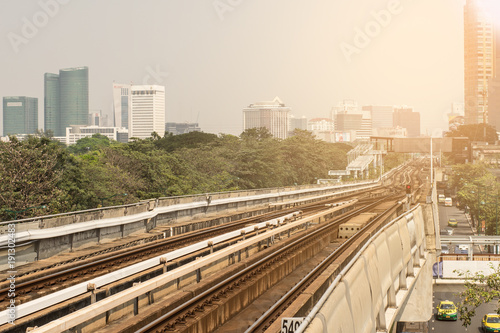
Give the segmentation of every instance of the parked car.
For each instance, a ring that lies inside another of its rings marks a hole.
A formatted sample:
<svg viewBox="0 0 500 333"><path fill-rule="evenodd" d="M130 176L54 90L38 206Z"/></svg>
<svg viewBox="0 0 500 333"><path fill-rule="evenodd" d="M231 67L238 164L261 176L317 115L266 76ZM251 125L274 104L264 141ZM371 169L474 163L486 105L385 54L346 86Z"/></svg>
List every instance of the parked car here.
<svg viewBox="0 0 500 333"><path fill-rule="evenodd" d="M458 317L457 316L457 308L454 303L454 302L447 300L443 301L441 301L437 307L437 310L436 319L441 320L452 320L456 321Z"/></svg>

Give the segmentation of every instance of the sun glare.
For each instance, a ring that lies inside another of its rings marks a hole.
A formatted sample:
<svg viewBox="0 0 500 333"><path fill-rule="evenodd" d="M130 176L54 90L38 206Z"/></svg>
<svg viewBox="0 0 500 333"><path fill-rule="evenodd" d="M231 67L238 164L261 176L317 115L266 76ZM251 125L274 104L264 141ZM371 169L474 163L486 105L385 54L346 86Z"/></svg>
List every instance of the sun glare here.
<svg viewBox="0 0 500 333"><path fill-rule="evenodd" d="M499 22L500 18L500 0L485 0L484 3L485 8L484 8L492 17L495 21L495 22Z"/></svg>

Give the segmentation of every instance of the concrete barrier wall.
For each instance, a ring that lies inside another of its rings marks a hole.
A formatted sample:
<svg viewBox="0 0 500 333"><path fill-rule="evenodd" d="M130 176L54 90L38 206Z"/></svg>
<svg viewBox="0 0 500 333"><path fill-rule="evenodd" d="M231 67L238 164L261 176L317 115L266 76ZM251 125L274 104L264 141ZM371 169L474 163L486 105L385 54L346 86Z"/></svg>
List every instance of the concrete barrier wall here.
<svg viewBox="0 0 500 333"><path fill-rule="evenodd" d="M419 268L425 263L425 237L422 207L420 205L410 213L400 217L393 221L376 235L365 247L357 259L341 277L337 286L332 286L332 292L324 296L325 300L313 318L309 318L310 322L305 331L309 333L366 332L387 331L394 321L398 310L415 281L414 273L418 277Z"/></svg>
<svg viewBox="0 0 500 333"><path fill-rule="evenodd" d="M274 203L300 199L311 198L311 201L338 196L340 192L345 190L357 191L367 187L378 186L375 181L333 186L316 185L290 188L282 188L232 192L170 198L163 198L143 201L137 204L105 208L15 221L9 223L15 223L16 233L16 245L20 246L32 242L36 243L33 253L23 258L32 258L36 260L45 259L62 252L70 251L127 236L135 233L148 232L155 227L181 223L198 219L208 219L225 214L238 215L252 209L262 213L267 212L269 203ZM7 245L7 230L9 222L1 222L0 227L0 247ZM17 261L18 267L30 261ZM7 269L6 264L0 263L0 269ZM0 257L7 252L6 248L0 251ZM219 224L216 219L212 219L215 224Z"/></svg>
<svg viewBox="0 0 500 333"><path fill-rule="evenodd" d="M500 263L493 262L489 261L451 261L443 260L443 279L463 279L464 277L459 276L458 272L465 272L469 271L471 276L476 273L483 272L481 273L485 275L489 275L495 271L491 267L492 263L497 268L500 264Z"/></svg>

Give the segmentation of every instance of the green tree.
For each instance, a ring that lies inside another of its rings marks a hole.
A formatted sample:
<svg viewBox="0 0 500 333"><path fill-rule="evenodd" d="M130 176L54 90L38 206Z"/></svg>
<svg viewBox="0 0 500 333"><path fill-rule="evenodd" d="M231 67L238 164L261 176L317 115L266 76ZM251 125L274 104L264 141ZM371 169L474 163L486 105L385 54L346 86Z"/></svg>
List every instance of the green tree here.
<svg viewBox="0 0 500 333"><path fill-rule="evenodd" d="M155 146L168 152L172 152L178 149L187 148L195 148L212 143L217 141L218 139L217 135L208 133L200 132L191 132L183 134L178 135L174 135L171 133L166 132L163 138L158 137L157 139L153 141Z"/></svg>
<svg viewBox="0 0 500 333"><path fill-rule="evenodd" d="M20 211L30 207L43 205L47 206L46 212L57 212L60 205L58 199L65 193L57 186L62 177L65 160L67 156L64 149L56 142L44 137L29 136L23 142L12 136L9 142L0 142L0 197L0 208L2 208L2 220L10 217L4 210ZM28 210L18 214L18 218L22 218L36 215L36 211Z"/></svg>
<svg viewBox="0 0 500 333"><path fill-rule="evenodd" d="M98 133L92 135L92 137L86 137L78 140L75 144L68 147L69 152L76 154L84 154L90 152L96 151L110 146L111 142L108 137L105 136Z"/></svg>
<svg viewBox="0 0 500 333"><path fill-rule="evenodd" d="M474 124L462 125L453 130L445 133L445 137L468 137L472 141L485 141L493 145L498 139L495 128L490 125L481 123L479 124Z"/></svg>
<svg viewBox="0 0 500 333"><path fill-rule="evenodd" d="M468 327L471 323L471 319L476 315L476 311L479 306L490 302L494 300L497 301L500 296L500 265L494 266L496 265L490 264L491 274L486 275L481 272L472 274L468 271L456 271L460 277L465 279L464 290L458 294L460 295L461 301L457 303L459 318L461 321L463 326ZM496 313L500 313L500 303L497 303Z"/></svg>
<svg viewBox="0 0 500 333"><path fill-rule="evenodd" d="M253 128L247 129L243 132L240 134L241 139L248 141L250 140L261 141L269 139L271 139L273 136L270 131L266 128L265 127L261 127L259 128Z"/></svg>

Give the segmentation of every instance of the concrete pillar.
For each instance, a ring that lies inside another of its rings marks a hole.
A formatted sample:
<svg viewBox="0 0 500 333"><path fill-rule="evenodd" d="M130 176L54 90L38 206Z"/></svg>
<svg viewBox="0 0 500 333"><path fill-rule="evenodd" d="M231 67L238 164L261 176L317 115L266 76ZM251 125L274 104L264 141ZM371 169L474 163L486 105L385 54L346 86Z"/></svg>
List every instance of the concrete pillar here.
<svg viewBox="0 0 500 333"><path fill-rule="evenodd" d="M397 307L396 295L396 291L393 284L392 283L387 293L388 308L389 307L393 307L393 308Z"/></svg>

